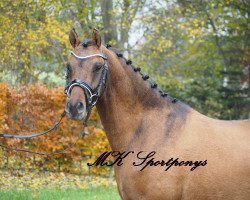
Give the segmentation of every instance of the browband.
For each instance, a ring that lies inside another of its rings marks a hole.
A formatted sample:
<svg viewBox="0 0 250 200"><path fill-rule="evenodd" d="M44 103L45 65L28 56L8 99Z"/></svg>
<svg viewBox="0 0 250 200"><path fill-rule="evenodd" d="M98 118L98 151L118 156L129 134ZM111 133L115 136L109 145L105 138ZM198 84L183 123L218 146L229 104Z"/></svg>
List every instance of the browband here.
<svg viewBox="0 0 250 200"><path fill-rule="evenodd" d="M72 54L77 58L80 59L88 59L89 58L98 56L104 58L102 59L107 60L107 56L106 56L102 54L94 54L86 56L80 56L76 55L72 50L71 53Z"/></svg>

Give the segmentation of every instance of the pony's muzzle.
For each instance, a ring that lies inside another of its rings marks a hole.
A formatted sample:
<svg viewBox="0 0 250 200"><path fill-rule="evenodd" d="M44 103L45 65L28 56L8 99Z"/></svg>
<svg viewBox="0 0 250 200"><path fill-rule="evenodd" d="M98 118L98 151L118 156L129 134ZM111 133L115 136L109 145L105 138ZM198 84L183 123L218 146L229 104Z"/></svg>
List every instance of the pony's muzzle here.
<svg viewBox="0 0 250 200"><path fill-rule="evenodd" d="M80 120L83 119L84 115L86 110L85 109L84 103L80 101L77 102L73 104L69 101L68 101L66 105L65 110L69 118L74 119Z"/></svg>

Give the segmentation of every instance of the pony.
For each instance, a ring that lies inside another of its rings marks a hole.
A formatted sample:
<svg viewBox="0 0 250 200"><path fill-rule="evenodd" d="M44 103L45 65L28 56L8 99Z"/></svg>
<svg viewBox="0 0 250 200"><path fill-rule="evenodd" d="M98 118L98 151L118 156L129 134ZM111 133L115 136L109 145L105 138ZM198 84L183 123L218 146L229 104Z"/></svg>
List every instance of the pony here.
<svg viewBox="0 0 250 200"><path fill-rule="evenodd" d="M64 91L67 95L65 110L68 116L73 119L86 121L93 106L96 105L103 126L113 152L120 152L120 163L115 166L115 176L121 198L125 200L151 200L204 199L208 200L221 199L233 199L246 200L250 198L250 120L228 121L214 119L207 117L181 102L158 89L157 84L151 81L148 76L142 72L140 68L135 68L130 60L126 60L122 54L118 54L102 44L99 32L95 29L91 39L81 42L73 28L68 36L73 49L67 65L67 86Z"/></svg>

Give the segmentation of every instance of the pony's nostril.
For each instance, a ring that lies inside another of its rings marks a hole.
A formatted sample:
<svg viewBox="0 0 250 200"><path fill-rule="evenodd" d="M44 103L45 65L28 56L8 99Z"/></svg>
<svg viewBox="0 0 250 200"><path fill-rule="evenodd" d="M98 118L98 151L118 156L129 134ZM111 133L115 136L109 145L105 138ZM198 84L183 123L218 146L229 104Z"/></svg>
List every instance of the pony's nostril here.
<svg viewBox="0 0 250 200"><path fill-rule="evenodd" d="M84 111L84 104L82 102L78 102L76 105L76 107L79 113Z"/></svg>

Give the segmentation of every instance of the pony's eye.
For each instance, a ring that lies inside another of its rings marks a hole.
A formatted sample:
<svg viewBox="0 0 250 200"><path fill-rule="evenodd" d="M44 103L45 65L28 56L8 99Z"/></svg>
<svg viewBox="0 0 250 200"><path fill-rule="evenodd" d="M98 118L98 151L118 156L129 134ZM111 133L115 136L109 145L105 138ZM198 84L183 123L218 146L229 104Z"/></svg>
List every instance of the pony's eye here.
<svg viewBox="0 0 250 200"><path fill-rule="evenodd" d="M103 66L102 63L97 63L94 65L93 72L95 72L99 71L102 67Z"/></svg>

